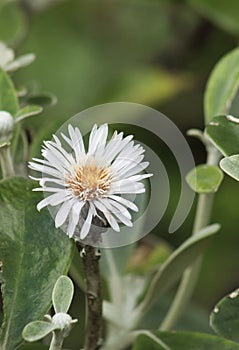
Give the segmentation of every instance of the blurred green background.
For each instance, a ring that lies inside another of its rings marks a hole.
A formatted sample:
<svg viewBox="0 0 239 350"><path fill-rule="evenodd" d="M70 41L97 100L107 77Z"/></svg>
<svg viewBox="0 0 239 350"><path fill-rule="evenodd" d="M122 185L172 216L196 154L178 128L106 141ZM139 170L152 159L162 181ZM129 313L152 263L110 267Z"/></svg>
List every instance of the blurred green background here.
<svg viewBox="0 0 239 350"><path fill-rule="evenodd" d="M0 1L0 39L6 42L16 50L17 54L32 52L36 54L36 60L31 66L16 73L14 79L16 86L25 85L33 95L42 92L52 92L57 98L57 103L45 109L43 114L34 118L29 118L25 124L32 137L31 156L39 154L40 146L43 139L47 139L64 121L86 108L102 103L124 101L141 103L157 109L174 121L185 135L188 128L203 128L203 95L207 79L213 67L221 56L237 46L239 34L239 0L76 0L34 0ZM216 196L212 222L220 222L222 226L221 234L211 244L206 253L200 279L195 294L195 300L210 310L218 299L239 285L239 244L238 205L239 185L233 180L226 177L220 191ZM170 212L174 209L170 209L154 233L177 247L190 233L195 207L183 226L173 236L167 233ZM187 138L197 163L203 163L205 159L205 150L198 140ZM234 113L239 116L236 102Z"/></svg>

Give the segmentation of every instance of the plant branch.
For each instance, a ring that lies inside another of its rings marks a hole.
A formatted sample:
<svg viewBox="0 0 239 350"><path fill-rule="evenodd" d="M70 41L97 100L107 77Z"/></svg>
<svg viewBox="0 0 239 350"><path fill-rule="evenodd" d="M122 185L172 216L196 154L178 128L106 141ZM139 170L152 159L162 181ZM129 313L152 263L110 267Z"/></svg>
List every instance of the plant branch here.
<svg viewBox="0 0 239 350"><path fill-rule="evenodd" d="M85 275L86 283L87 316L86 334L85 339L84 350L95 350L99 349L102 341L102 298L101 283L99 261L100 255L97 249L94 247L87 245L84 246L78 242L76 242L78 250L80 251L82 257Z"/></svg>
<svg viewBox="0 0 239 350"><path fill-rule="evenodd" d="M61 350L62 348L63 343L64 339L63 335L61 331L55 331L54 330L53 335L50 345L49 350Z"/></svg>
<svg viewBox="0 0 239 350"><path fill-rule="evenodd" d="M2 173L3 178L9 177L10 176L14 176L15 173L14 170L11 153L10 154L10 149L9 144L4 144L0 149L0 158Z"/></svg>
<svg viewBox="0 0 239 350"><path fill-rule="evenodd" d="M195 286L197 282L201 267L202 259L201 255L191 266L186 269L183 275L182 279L175 297L173 302L167 314L160 327L160 330L166 331L171 329L176 323L184 311L193 293ZM196 233L210 223L211 214L213 205L214 198L214 194L200 194L198 200L194 224L193 226L192 235L198 234ZM208 148L207 165L217 165L220 158L220 154L211 144Z"/></svg>

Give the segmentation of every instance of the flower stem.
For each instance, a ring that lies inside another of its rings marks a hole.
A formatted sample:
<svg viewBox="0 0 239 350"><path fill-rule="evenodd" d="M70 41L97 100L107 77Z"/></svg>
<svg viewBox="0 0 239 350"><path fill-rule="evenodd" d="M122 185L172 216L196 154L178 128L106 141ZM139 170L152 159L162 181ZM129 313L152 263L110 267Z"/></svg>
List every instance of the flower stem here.
<svg viewBox="0 0 239 350"><path fill-rule="evenodd" d="M62 348L63 343L64 339L63 335L61 331L55 331L54 330L53 335L50 345L49 350L61 350Z"/></svg>
<svg viewBox="0 0 239 350"><path fill-rule="evenodd" d="M82 257L85 275L86 283L87 314L87 320L85 342L84 346L84 350L96 350L100 347L102 340L102 298L101 283L99 261L100 256L96 248L88 245L83 246L77 241L77 247L80 252ZM83 248L84 252L81 252Z"/></svg>
<svg viewBox="0 0 239 350"><path fill-rule="evenodd" d="M202 260L202 256L200 256L193 264L186 269L184 273L177 292L173 302L167 314L160 327L160 330L165 331L172 329L184 311L193 293L200 271ZM211 214L213 205L214 198L214 194L199 194L195 218L192 233L194 236L197 232L210 223ZM217 165L220 158L220 154L211 144L208 148L207 165Z"/></svg>
<svg viewBox="0 0 239 350"><path fill-rule="evenodd" d="M0 148L0 157L2 173L3 178L10 177L8 176L12 176L15 174L13 164L11 155L10 150L8 143Z"/></svg>

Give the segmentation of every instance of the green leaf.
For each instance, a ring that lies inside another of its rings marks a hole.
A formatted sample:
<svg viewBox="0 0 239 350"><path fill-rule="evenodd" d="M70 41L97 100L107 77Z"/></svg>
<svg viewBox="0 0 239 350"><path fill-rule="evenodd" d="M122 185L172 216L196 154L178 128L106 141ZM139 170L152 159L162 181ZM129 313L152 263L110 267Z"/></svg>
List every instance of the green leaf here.
<svg viewBox="0 0 239 350"><path fill-rule="evenodd" d="M20 68L30 65L35 59L35 55L31 53L30 53L18 57L13 61L7 64L6 69L8 72L12 72Z"/></svg>
<svg viewBox="0 0 239 350"><path fill-rule="evenodd" d="M15 89L12 82L8 76L2 68L0 66L0 110L8 111L12 116L15 116L17 112L18 108L18 103L16 94Z"/></svg>
<svg viewBox="0 0 239 350"><path fill-rule="evenodd" d="M211 331L208 320L208 312L207 308L191 301L183 314L180 318L179 322L175 325L174 330L185 330L195 332L202 332L211 333ZM173 290L166 293L160 297L148 311L143 316L143 318L138 325L138 329L158 329L164 320L167 312L172 302L175 295L175 291Z"/></svg>
<svg viewBox="0 0 239 350"><path fill-rule="evenodd" d="M189 185L195 192L200 193L213 193L217 191L223 179L223 174L221 170L216 166L206 165L199 165L188 173L186 177L186 180Z"/></svg>
<svg viewBox="0 0 239 350"><path fill-rule="evenodd" d="M231 293L226 297L223 298L215 307L210 317L210 324L215 331L220 335L226 338L230 339L234 341L239 342L239 335L238 331L239 327L239 297L238 299L239 293L239 289L237 289Z"/></svg>
<svg viewBox="0 0 239 350"><path fill-rule="evenodd" d="M41 113L43 110L44 109L40 106L36 105L29 105L31 106L26 106L18 111L16 115L17 121L18 122L28 117Z"/></svg>
<svg viewBox="0 0 239 350"><path fill-rule="evenodd" d="M234 155L239 153L239 119L229 115L227 116L220 116L213 118L213 119L206 128L206 135L210 140L219 150L224 156L229 156Z"/></svg>
<svg viewBox="0 0 239 350"><path fill-rule="evenodd" d="M189 3L198 11L203 15L216 24L231 33L238 35L239 33L239 2L236 0L231 0L227 1L221 0L188 0Z"/></svg>
<svg viewBox="0 0 239 350"><path fill-rule="evenodd" d="M32 342L39 340L43 338L55 329L55 325L52 324L52 323L44 321L33 321L25 326L23 330L22 335L25 341Z"/></svg>
<svg viewBox="0 0 239 350"><path fill-rule="evenodd" d="M27 102L30 104L39 105L43 107L54 105L57 103L57 99L55 95L49 92L44 92L46 93L35 94L37 95L32 95L27 98Z"/></svg>
<svg viewBox="0 0 239 350"><path fill-rule="evenodd" d="M152 350L213 350L239 350L239 345L231 341L213 335L200 333L188 332L144 332L146 333L139 336L136 341L132 350L143 350L147 349Z"/></svg>
<svg viewBox="0 0 239 350"><path fill-rule="evenodd" d="M175 250L160 268L154 277L149 287L144 299L138 308L143 310L147 309L164 293L178 280L184 271L190 264L194 262L197 257L201 254L217 231L220 229L220 225L216 224L208 226L201 230L196 234L185 241L180 247Z"/></svg>
<svg viewBox="0 0 239 350"><path fill-rule="evenodd" d="M230 110L231 105L239 86L239 49L235 49L221 59L217 64L213 70L209 78L206 89L204 100L205 124L209 123L214 117L219 115L228 114Z"/></svg>
<svg viewBox="0 0 239 350"><path fill-rule="evenodd" d="M220 165L223 171L236 180L239 181L239 155L232 155L234 156L227 157L223 159L220 161Z"/></svg>
<svg viewBox="0 0 239 350"><path fill-rule="evenodd" d="M55 312L55 313L64 312L62 313L67 313L71 304L74 292L74 287L72 282L71 279L66 276L60 276L57 281L54 287L52 295L52 299Z"/></svg>
<svg viewBox="0 0 239 350"><path fill-rule="evenodd" d="M0 346L1 350L13 350L21 341L21 334L24 327L27 323L42 318L49 308L51 304L51 296L53 287L55 282L59 276L67 272L70 263L72 252L72 241L62 232L54 228L54 222L47 210L43 210L40 214L36 209L36 205L42 197L38 192L31 192L34 185L33 181L20 177L15 177L0 182L0 255L3 263L2 270L2 290L4 318L0 340Z"/></svg>

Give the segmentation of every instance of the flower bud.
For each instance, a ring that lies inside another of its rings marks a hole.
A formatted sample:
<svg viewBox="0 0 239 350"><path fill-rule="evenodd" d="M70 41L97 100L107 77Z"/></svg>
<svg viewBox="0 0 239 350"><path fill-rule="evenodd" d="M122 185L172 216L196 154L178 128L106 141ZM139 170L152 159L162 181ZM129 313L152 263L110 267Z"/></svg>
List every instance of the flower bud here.
<svg viewBox="0 0 239 350"><path fill-rule="evenodd" d="M72 327L72 324L76 323L78 321L75 319L73 320L69 314L61 312L57 313L52 317L52 322L56 327L56 329L58 329L62 331L62 333L63 337L67 337Z"/></svg>
<svg viewBox="0 0 239 350"><path fill-rule="evenodd" d="M14 127L14 120L10 113L9 113L5 111L0 111L0 141L1 143L8 142L10 141Z"/></svg>

